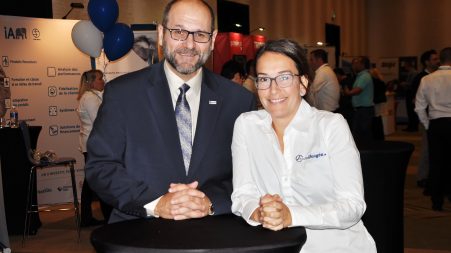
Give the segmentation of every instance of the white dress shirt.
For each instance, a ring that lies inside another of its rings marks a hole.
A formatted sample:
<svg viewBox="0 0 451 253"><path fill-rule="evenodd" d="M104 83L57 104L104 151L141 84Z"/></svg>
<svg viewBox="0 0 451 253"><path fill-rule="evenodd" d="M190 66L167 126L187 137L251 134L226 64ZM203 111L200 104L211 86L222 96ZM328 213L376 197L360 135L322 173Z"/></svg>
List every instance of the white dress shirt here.
<svg viewBox="0 0 451 253"><path fill-rule="evenodd" d="M451 66L446 65L444 66L440 66L437 71L427 75L422 78L416 95L415 106L415 110L420 120L427 130L429 126L429 120L446 117L451 117ZM428 107L428 113L426 110Z"/></svg>
<svg viewBox="0 0 451 253"><path fill-rule="evenodd" d="M331 67L327 64L322 64L315 72L315 77L311 86L307 99L310 103L312 105L318 109L323 110L330 111L334 111L339 108L340 90L340 86L336 76L334 72Z"/></svg>
<svg viewBox="0 0 451 253"><path fill-rule="evenodd" d="M96 120L98 109L102 102L103 92L93 89L92 90L84 92L80 99L77 111L81 122L80 128L79 143L79 148L82 153L87 152L86 144L90 133L92 129L95 118Z"/></svg>
<svg viewBox="0 0 451 253"><path fill-rule="evenodd" d="M164 63L164 69L166 77L168 81L170 91L174 109L175 111L176 102L180 92L179 88L186 83L190 88L186 93L186 98L190 108L192 123L192 142L194 141L195 133L196 128L199 109L201 88L202 80L202 68L199 69L194 77L187 81L186 82L175 74L169 66L167 60ZM156 206L161 197L145 205L144 207L146 210L148 216L153 216L157 217L154 212Z"/></svg>
<svg viewBox="0 0 451 253"><path fill-rule="evenodd" d="M366 208L359 154L347 124L341 115L315 109L302 100L297 113L285 130L284 137L284 153L280 149L277 137L273 129L271 116L264 110L244 113L236 120L232 144L233 174L232 213L243 217L251 226L260 224L249 219L259 204L260 197L266 194L279 194L290 210L292 218L292 226L305 226L308 239L300 252L376 252L375 242L362 223L361 218Z"/></svg>

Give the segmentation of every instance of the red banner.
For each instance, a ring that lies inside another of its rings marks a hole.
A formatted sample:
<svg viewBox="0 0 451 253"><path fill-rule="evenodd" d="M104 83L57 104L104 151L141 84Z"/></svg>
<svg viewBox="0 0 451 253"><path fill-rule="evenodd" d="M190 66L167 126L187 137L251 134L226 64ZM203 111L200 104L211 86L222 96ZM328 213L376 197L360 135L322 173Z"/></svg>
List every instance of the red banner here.
<svg viewBox="0 0 451 253"><path fill-rule="evenodd" d="M213 71L219 74L224 63L236 57L241 59L245 58L246 61L255 58L256 50L265 43L265 37L261 35L245 35L238 33L231 32L229 33L218 33L215 41L215 45L213 55Z"/></svg>

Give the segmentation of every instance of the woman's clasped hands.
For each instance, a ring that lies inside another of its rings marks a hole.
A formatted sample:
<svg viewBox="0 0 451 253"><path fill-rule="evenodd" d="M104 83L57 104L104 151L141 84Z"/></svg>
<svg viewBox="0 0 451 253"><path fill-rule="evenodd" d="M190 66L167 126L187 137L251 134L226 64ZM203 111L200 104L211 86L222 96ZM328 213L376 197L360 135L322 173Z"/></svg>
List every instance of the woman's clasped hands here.
<svg viewBox="0 0 451 253"><path fill-rule="evenodd" d="M291 214L289 208L283 202L282 198L277 194L272 195L270 194L266 194L260 198L259 206L253 213L251 218L256 221L262 224L262 226L268 229L276 231L280 230L289 226L292 224Z"/></svg>

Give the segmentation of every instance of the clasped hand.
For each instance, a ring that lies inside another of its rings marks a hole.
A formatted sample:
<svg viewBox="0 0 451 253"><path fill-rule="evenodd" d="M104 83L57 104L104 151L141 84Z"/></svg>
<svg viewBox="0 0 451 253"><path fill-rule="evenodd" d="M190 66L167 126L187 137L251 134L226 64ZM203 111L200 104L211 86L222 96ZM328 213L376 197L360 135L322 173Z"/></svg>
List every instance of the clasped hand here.
<svg viewBox="0 0 451 253"><path fill-rule="evenodd" d="M161 197L155 208L155 214L163 218L168 219L180 220L194 218L200 218L208 215L211 203L210 199L202 192L197 189L198 185L197 181L187 184L171 183L168 192Z"/></svg>
<svg viewBox="0 0 451 253"><path fill-rule="evenodd" d="M284 204L282 198L277 194L273 195L267 194L260 198L259 207L252 213L251 219L255 221L260 222L262 226L268 229L276 231L280 230L291 225L292 222L291 215L289 208Z"/></svg>

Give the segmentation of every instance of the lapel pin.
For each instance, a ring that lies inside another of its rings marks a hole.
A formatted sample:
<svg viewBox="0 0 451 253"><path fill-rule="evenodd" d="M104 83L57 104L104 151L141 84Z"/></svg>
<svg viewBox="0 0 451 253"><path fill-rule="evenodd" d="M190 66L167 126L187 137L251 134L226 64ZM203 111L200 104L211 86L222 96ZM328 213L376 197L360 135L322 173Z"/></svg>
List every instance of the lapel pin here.
<svg viewBox="0 0 451 253"><path fill-rule="evenodd" d="M212 105L216 105L217 103L217 101L213 100L209 100L209 104Z"/></svg>

